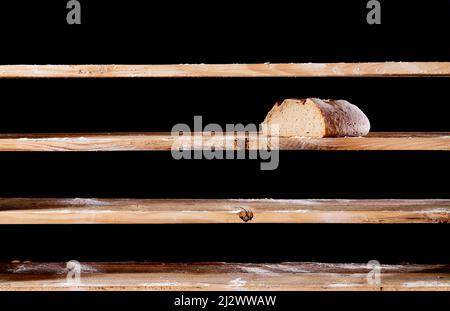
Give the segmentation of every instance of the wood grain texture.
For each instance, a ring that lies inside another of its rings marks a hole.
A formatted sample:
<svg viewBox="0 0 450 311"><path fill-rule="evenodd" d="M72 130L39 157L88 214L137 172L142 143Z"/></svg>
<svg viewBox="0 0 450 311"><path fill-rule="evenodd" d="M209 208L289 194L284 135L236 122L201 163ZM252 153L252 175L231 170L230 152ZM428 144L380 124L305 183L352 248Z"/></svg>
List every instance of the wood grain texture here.
<svg viewBox="0 0 450 311"><path fill-rule="evenodd" d="M118 77L122 78L143 77L149 78L154 77L274 77L354 77L417 76L450 76L450 62L380 62L376 63L296 63L232 64L181 64L159 65L0 65L0 78L103 78Z"/></svg>
<svg viewBox="0 0 450 311"><path fill-rule="evenodd" d="M167 224L190 223L448 223L450 215L450 200L273 200L269 199L253 200L169 199L59 199L5 198L0 200L0 224Z"/></svg>
<svg viewBox="0 0 450 311"><path fill-rule="evenodd" d="M0 291L55 291L78 290L104 291L111 290L134 291L138 290L159 291L318 291L450 291L450 265L381 265L381 285L370 284L367 280L367 273L372 270L364 264L298 263L259 264L241 263L137 263L133 262L113 263L81 263L80 283L68 283L66 277L68 270L65 263L16 263L0 264Z"/></svg>
<svg viewBox="0 0 450 311"><path fill-rule="evenodd" d="M224 133L223 135L207 133L197 133L180 135L160 132L150 132L146 133L77 133L65 134L61 133L53 134L0 134L0 152L13 151L166 151L183 149L184 150L229 150L260 150L268 148L273 150L277 149L284 150L446 150L450 150L450 133L444 132L439 133L393 132L374 132L364 137L309 138L305 137L282 137L276 138L264 136L253 132L249 133Z"/></svg>

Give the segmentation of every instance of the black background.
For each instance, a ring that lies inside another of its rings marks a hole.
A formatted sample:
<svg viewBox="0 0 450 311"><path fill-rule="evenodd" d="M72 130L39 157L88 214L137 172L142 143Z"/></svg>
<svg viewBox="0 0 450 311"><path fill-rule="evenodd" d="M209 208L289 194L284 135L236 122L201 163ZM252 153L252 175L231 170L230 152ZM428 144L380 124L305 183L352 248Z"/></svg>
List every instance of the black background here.
<svg viewBox="0 0 450 311"><path fill-rule="evenodd" d="M366 24L366 1L277 1L267 3L246 1L119 1L82 1L82 25L66 25L66 1L2 1L0 5L0 64L113 63L119 64L184 63L413 61L450 61L450 1L382 1L382 25ZM2 114L0 132L64 132L169 131L178 122L193 124L193 115L202 115L205 123L259 123L276 100L292 97L344 98L359 106L370 118L373 131L450 131L448 119L448 78L260 78L216 79L51 79L0 80ZM0 153L0 196L9 197L281 198L448 198L449 156L447 152L346 152L291 151L281 152L279 170L260 172L258 160L173 160L168 152L61 153ZM113 261L118 260L275 262L286 261L363 262L375 259L383 263L419 262L426 263L449 263L448 240L449 230L447 225L242 225L38 226L0 226L0 234L3 238L0 256L1 262L15 259L39 261ZM298 305L329 304L345 307L350 295L293 295L288 297ZM414 303L407 294L351 296L358 302L373 300L386 307L395 301ZM102 296L66 296L56 298L103 304L108 300ZM117 295L126 301L154 302L166 296L135 296ZM441 305L449 300L428 294L422 301ZM53 307L60 306L38 296L27 296Z"/></svg>

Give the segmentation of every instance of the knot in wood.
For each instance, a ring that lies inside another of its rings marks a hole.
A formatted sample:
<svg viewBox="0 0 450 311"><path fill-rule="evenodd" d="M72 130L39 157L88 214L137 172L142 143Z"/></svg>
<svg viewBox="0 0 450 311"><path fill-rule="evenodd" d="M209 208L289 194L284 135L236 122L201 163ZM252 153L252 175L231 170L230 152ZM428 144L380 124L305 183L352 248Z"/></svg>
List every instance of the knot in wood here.
<svg viewBox="0 0 450 311"><path fill-rule="evenodd" d="M240 210L239 215L240 219L244 221L245 222L247 222L253 219L253 213L250 209L243 207L239 207L241 208L241 212Z"/></svg>

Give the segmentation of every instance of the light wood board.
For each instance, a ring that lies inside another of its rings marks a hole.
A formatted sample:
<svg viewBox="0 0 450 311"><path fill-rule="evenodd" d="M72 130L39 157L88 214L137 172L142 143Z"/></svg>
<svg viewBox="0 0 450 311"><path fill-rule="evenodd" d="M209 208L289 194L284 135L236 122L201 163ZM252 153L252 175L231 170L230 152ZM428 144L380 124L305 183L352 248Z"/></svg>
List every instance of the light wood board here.
<svg viewBox="0 0 450 311"><path fill-rule="evenodd" d="M9 291L56 291L79 290L102 291L114 290L131 291L141 290L154 291L343 291L450 291L450 265L382 265L380 269L380 283L374 283L367 279L368 273L373 270L365 264L303 263L254 264L250 263L137 263L133 262L113 263L81 263L80 281L67 280L67 267L65 263L28 263L17 262L0 265L0 290Z"/></svg>
<svg viewBox="0 0 450 311"><path fill-rule="evenodd" d="M0 224L171 224L194 223L448 223L450 216L450 200L273 200L269 199L253 200L164 199L64 199L2 198L0 202Z"/></svg>
<svg viewBox="0 0 450 311"><path fill-rule="evenodd" d="M246 134L242 132L218 134L205 133L201 134L175 134L160 132L149 132L145 133L75 133L35 134L0 134L0 152L11 151L158 151L185 150L274 150L278 149L283 150L446 150L450 150L450 133L444 132L374 132L364 137L309 138L305 137L282 137L276 138L268 137L252 132Z"/></svg>
<svg viewBox="0 0 450 311"><path fill-rule="evenodd" d="M144 77L148 78L167 77L295 77L381 77L392 76L396 77L421 76L450 76L450 62L376 62L372 63L292 63L236 64L179 64L157 65L0 65L0 78L121 78Z"/></svg>

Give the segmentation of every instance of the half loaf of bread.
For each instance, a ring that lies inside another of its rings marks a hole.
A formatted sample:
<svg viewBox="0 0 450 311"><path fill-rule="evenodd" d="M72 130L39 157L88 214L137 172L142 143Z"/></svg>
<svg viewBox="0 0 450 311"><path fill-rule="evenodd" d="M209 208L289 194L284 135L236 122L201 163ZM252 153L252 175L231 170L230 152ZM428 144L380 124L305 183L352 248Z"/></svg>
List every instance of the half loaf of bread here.
<svg viewBox="0 0 450 311"><path fill-rule="evenodd" d="M370 122L364 113L356 106L344 100L323 100L316 98L308 98L306 99L287 99L282 102L277 103L268 114L262 124L263 133L270 136L277 135L285 137L297 136L312 137L332 137L355 136L363 136L367 135L370 129Z"/></svg>

